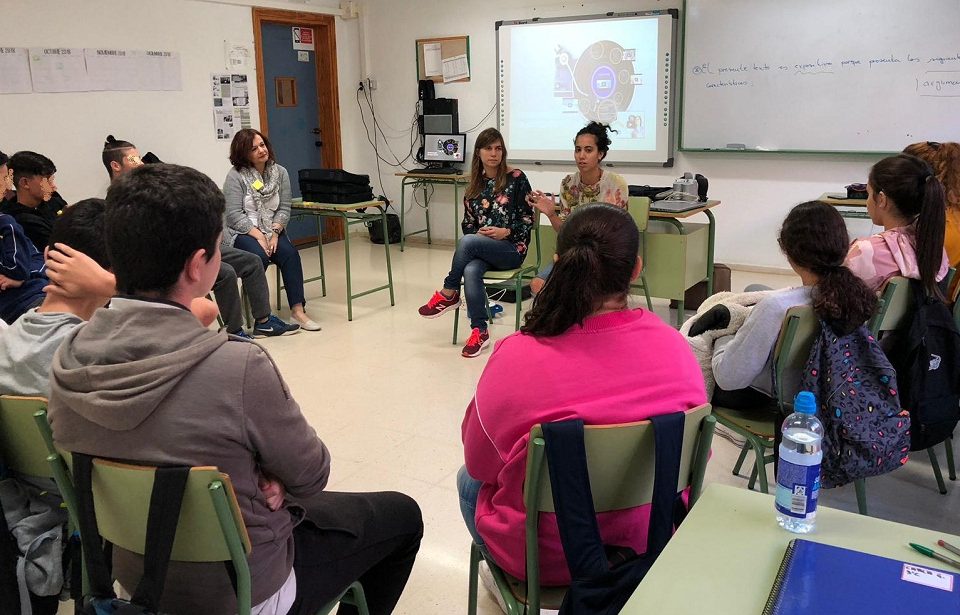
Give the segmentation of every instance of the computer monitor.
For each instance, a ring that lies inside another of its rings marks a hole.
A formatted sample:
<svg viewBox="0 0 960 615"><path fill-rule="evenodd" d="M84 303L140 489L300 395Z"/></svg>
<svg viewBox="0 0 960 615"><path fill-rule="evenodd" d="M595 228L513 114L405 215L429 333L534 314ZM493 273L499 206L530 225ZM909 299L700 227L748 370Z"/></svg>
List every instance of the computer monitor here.
<svg viewBox="0 0 960 615"><path fill-rule="evenodd" d="M428 163L441 163L445 165L452 163L464 163L465 157L466 135L462 133L458 134L428 134L424 134L423 162Z"/></svg>

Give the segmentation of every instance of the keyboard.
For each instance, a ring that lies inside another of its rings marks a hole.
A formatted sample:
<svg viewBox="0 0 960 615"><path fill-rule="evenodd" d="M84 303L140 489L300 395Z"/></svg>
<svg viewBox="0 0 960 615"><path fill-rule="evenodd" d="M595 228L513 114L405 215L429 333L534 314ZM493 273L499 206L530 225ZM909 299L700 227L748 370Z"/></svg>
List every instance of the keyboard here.
<svg viewBox="0 0 960 615"><path fill-rule="evenodd" d="M410 170L412 174L437 174L441 175L458 174L462 174L461 170L453 167L446 167L432 168L429 167Z"/></svg>

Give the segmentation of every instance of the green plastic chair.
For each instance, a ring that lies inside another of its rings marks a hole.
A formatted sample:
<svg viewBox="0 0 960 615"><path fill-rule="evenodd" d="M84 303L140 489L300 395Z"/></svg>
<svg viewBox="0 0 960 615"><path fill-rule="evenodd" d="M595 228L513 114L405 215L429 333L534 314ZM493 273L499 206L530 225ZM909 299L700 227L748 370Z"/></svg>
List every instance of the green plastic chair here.
<svg viewBox="0 0 960 615"><path fill-rule="evenodd" d="M820 329L819 322L810 306L796 306L789 309L785 315L774 351L775 393L779 410L782 415L790 414L792 406L792 397L809 355L813 342ZM758 478L761 493L769 493L766 465L774 460L774 444L776 430L779 426L779 414L764 409L751 411L715 406L713 413L719 423L744 438L745 442L732 472L737 476L748 452L753 449L755 460L748 487L752 489Z"/></svg>
<svg viewBox="0 0 960 615"><path fill-rule="evenodd" d="M586 426L584 436L588 468L595 507L598 513L640 506L651 502L655 471L654 456L654 436L650 420L620 425ZM485 558L476 544L471 543L468 609L468 615L475 615L477 608L479 561L485 559L507 608L508 615L519 615L526 612L536 614L541 608L558 609L567 587L541 587L539 583L539 553L538 536L539 514L527 514L525 524L527 581L510 576L490 559ZM700 494L715 425L708 403L686 411L678 491L690 486L689 505L693 506ZM544 441L540 425L535 425L530 432L523 497L526 511L554 512L554 507Z"/></svg>
<svg viewBox="0 0 960 615"><path fill-rule="evenodd" d="M631 216L634 220L640 233L640 255L645 267L647 262L645 233L647 229L649 220L650 200L648 197L629 197L628 202L628 210ZM635 281L631 286L631 291L635 289L641 289L645 297L648 310L653 311L652 303L645 276L644 270L641 270L639 281Z"/></svg>
<svg viewBox="0 0 960 615"><path fill-rule="evenodd" d="M532 234L533 238L533 245L528 248L524 260L518 268L500 271L487 271L484 275L484 289L505 289L514 291L516 299L515 330L519 330L522 310L522 292L524 288L529 286L532 279L536 276L543 262L542 256L541 237L553 231L551 226L548 231L539 224L539 211L534 218ZM452 344L457 345L460 306L455 309ZM488 317L491 317L488 306Z"/></svg>
<svg viewBox="0 0 960 615"><path fill-rule="evenodd" d="M870 321L868 327L875 338L880 339L893 332L904 330L909 326L914 305L914 301L909 279L901 276L896 276L887 281L881 293L877 315ZM939 493L945 495L947 490L934 446L926 450L937 484ZM953 437L949 436L944 442L944 446L950 480L956 480L956 470L953 451ZM955 303L953 311L954 319L958 324L958 308ZM955 270L951 268L949 278Z"/></svg>
<svg viewBox="0 0 960 615"><path fill-rule="evenodd" d="M42 397L31 397L3 395L0 399L0 458L9 469L24 475L47 478L55 478L47 460L49 450L43 436L35 426L34 413L41 410L46 411L47 400Z"/></svg>

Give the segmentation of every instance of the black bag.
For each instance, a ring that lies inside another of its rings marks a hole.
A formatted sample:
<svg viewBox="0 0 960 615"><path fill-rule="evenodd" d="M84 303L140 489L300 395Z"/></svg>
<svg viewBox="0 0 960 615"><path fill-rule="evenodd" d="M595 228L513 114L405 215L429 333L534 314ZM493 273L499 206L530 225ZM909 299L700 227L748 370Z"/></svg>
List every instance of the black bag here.
<svg viewBox="0 0 960 615"><path fill-rule="evenodd" d="M888 356L897 373L901 406L909 412L911 420L911 450L922 450L944 441L954 430L960 418L960 335L948 307L939 298L928 296L919 280L910 280L915 305L912 320L904 335L899 336Z"/></svg>
<svg viewBox="0 0 960 615"><path fill-rule="evenodd" d="M386 213L388 235L390 244L399 244L401 240L401 233L402 231L398 214ZM382 222L380 218L372 218L365 221L369 234L370 242L377 244L383 244L384 242ZM377 198L384 203L383 207L385 211L390 208L390 201L383 196Z"/></svg>
<svg viewBox="0 0 960 615"><path fill-rule="evenodd" d="M583 421L579 419L542 424L553 496L560 536L572 581L559 611L559 615L614 615L619 613L667 543L682 512L682 500L677 492L685 415L678 412L651 417L654 431L656 468L648 532L647 552L637 556L629 547L606 546L602 544L590 487L583 437ZM627 552L627 560L611 566L607 553L622 555Z"/></svg>
<svg viewBox="0 0 960 615"><path fill-rule="evenodd" d="M89 580L90 594L84 597L76 612L85 615L162 615L158 609L164 586L180 513L182 500L190 467L165 467L156 469L147 522L143 574L130 601L117 599L113 590L109 565L111 546L101 542L94 506L91 481L93 457L73 452L73 471L77 503L77 520L81 535L83 555Z"/></svg>
<svg viewBox="0 0 960 615"><path fill-rule="evenodd" d="M334 194L320 193L302 190L301 193L303 199L308 202L343 204L361 203L367 201L373 200L374 196L372 190L368 187L365 192L353 194Z"/></svg>
<svg viewBox="0 0 960 615"><path fill-rule="evenodd" d="M370 185L370 175L349 173L341 169L300 169L298 173L298 177L301 182L306 181L312 181L366 185Z"/></svg>
<svg viewBox="0 0 960 615"><path fill-rule="evenodd" d="M647 197L651 199L651 201L658 200L655 195L672 190L672 186L664 187L654 187L647 185L628 185L628 195L636 197Z"/></svg>

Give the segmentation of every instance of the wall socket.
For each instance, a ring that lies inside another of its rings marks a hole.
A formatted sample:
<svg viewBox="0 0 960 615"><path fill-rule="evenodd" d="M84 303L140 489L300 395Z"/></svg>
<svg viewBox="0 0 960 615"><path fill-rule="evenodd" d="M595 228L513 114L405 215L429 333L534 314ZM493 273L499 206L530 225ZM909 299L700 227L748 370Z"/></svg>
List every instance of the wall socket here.
<svg viewBox="0 0 960 615"><path fill-rule="evenodd" d="M366 81L366 88L371 91L376 90L378 86L377 80L368 77L365 81Z"/></svg>

